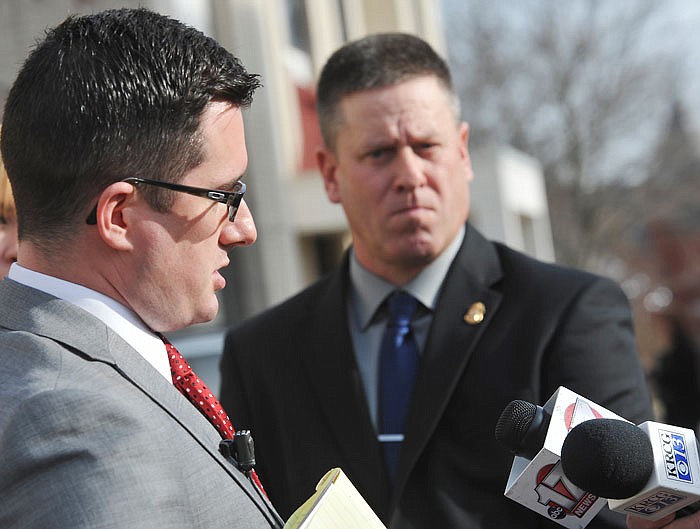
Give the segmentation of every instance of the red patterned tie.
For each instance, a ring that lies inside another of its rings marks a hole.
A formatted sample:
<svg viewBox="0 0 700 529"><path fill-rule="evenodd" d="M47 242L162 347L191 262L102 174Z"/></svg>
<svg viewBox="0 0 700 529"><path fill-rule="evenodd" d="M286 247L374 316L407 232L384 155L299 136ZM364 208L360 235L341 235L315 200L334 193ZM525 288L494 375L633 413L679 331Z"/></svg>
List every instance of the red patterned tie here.
<svg viewBox="0 0 700 529"><path fill-rule="evenodd" d="M227 414L217 399L205 384L193 371L190 366L178 350L165 338L161 337L165 345L170 364L173 383L178 390L210 421L224 439L233 439L235 430ZM263 486L253 469L250 477L259 488L266 496Z"/></svg>

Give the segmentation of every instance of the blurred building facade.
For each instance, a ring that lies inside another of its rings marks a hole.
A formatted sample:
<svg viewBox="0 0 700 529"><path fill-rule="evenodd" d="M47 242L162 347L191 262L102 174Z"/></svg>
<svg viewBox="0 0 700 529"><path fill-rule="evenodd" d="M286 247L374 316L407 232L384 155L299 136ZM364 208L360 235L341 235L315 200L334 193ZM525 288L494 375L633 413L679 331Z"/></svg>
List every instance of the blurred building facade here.
<svg viewBox="0 0 700 529"><path fill-rule="evenodd" d="M446 57L439 0L124 0L117 2L106 0L0 0L0 101L4 102L18 69L36 38L71 13L87 13L115 7L146 7L178 18L209 34L242 59L249 71L261 74L264 85L245 115L249 165L245 178L249 191L245 198L255 217L259 239L253 247L231 253L231 265L225 272L229 287L220 294L221 312L215 321L173 334L172 339L214 391L218 391L218 359L227 327L288 297L328 271L337 262L350 239L341 207L329 203L315 165L315 148L320 140L314 108L315 78L328 56L342 43L370 33L385 31L402 31L420 35ZM537 162L512 149L486 146L471 154L476 178L472 189L472 221L487 235L548 261L554 256L543 178Z"/></svg>

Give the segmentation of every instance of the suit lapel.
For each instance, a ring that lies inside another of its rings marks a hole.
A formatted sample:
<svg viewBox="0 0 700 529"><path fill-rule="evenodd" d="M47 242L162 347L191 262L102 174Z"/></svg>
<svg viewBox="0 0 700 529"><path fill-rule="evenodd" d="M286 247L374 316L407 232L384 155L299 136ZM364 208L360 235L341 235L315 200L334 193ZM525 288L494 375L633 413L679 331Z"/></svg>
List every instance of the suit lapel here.
<svg viewBox="0 0 700 529"><path fill-rule="evenodd" d="M392 494L392 507L401 495L404 486L417 460L434 431L469 360L483 333L493 320L501 301L501 294L489 287L502 276L497 255L493 246L478 233L467 225L465 240L444 281L423 355L413 398L406 425L406 439L403 445L396 478L396 485ZM483 321L465 316L476 303L482 303L485 308Z"/></svg>
<svg viewBox="0 0 700 529"><path fill-rule="evenodd" d="M263 515L267 517L274 526L274 521L270 516L270 508L254 490L245 475L224 458L219 451L220 435L207 419L171 384L160 375L154 375L155 370L146 360L124 343L120 343L111 349L118 359L115 367L120 374L135 386L176 421L238 484L240 488L259 508ZM124 345L129 349L128 354L120 354ZM121 338L111 332L118 342L122 342Z"/></svg>
<svg viewBox="0 0 700 529"><path fill-rule="evenodd" d="M91 361L98 361L112 366L116 372L139 390L169 415L199 443L239 485L242 490L255 502L266 517L270 518L269 510L251 487L244 475L221 456L218 450L220 436L203 415L190 403L137 352L100 320L78 307L37 290L7 279L0 282L0 297L6 307L17 307L17 310L0 310L0 326L25 331L48 338L61 344L75 354Z"/></svg>
<svg viewBox="0 0 700 529"><path fill-rule="evenodd" d="M378 480L382 480L381 489L388 492L388 484L383 473L377 475L376 468L383 468L383 460L370 415L360 374L356 364L351 338L348 328L345 296L348 273L347 254L344 263L329 279L329 283L321 295L309 318L313 325L309 332L304 334L311 337L309 343L300 344L300 350L304 351L303 360L319 404L344 460L356 463L352 470L345 469L346 473L352 474L357 487L361 490L378 490ZM357 454L363 454L362 460L358 461ZM383 504L387 500L375 498Z"/></svg>

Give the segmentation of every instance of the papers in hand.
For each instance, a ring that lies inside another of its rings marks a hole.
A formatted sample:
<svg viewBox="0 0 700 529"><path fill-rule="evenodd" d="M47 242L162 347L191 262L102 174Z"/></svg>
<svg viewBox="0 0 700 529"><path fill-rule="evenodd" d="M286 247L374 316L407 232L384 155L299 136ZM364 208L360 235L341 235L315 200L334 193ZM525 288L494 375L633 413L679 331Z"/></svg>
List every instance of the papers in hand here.
<svg viewBox="0 0 700 529"><path fill-rule="evenodd" d="M316 487L316 492L293 513L284 526L284 529L387 529L384 525L340 468L334 468L326 473Z"/></svg>

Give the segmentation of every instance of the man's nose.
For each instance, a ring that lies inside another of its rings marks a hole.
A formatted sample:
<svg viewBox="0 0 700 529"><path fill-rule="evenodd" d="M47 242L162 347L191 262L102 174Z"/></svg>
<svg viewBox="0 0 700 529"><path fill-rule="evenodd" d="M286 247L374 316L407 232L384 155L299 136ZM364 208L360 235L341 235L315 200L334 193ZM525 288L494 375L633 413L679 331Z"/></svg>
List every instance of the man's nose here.
<svg viewBox="0 0 700 529"><path fill-rule="evenodd" d="M248 246L253 244L257 238L257 231L252 213L247 205L246 201L242 200L239 206L234 222L226 221L227 223L222 230L220 238L222 245L231 248L238 246Z"/></svg>
<svg viewBox="0 0 700 529"><path fill-rule="evenodd" d="M396 159L394 185L398 191L409 191L425 185L427 181L424 171L424 161L411 147L407 146L398 150Z"/></svg>

